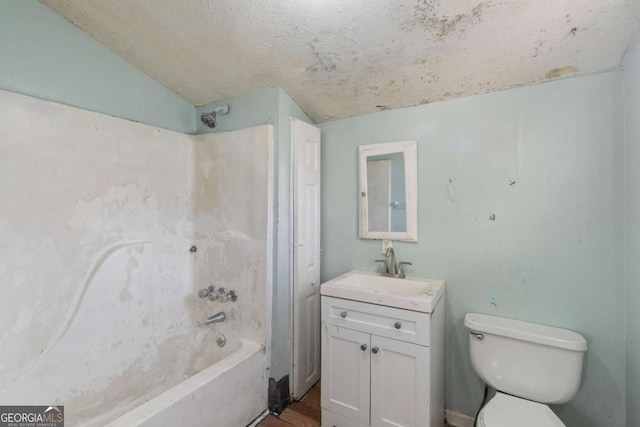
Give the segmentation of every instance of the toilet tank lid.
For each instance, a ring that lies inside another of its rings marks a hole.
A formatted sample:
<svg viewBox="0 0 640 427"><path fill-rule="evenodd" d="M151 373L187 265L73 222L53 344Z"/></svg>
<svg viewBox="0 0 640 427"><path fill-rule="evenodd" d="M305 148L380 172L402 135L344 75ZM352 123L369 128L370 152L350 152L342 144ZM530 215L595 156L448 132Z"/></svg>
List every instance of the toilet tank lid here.
<svg viewBox="0 0 640 427"><path fill-rule="evenodd" d="M564 329L511 319L476 313L468 313L465 317L464 323L467 328L475 332L492 334L544 345L576 351L586 351L587 347L587 343L584 337L576 332Z"/></svg>

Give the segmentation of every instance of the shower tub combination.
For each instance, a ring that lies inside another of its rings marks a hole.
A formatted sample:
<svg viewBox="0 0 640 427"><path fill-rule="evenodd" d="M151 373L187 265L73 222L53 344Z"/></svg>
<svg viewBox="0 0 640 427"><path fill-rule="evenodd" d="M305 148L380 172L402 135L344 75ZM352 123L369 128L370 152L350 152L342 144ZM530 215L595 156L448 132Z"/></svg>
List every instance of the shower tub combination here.
<svg viewBox="0 0 640 427"><path fill-rule="evenodd" d="M273 129L269 125L222 133L192 136L0 91L0 169L7 179L0 180L0 200L11 200L0 215L0 279L4 294L0 302L0 405L64 405L66 426L199 426L236 427L248 424L267 408L272 260ZM212 286L237 291L237 301L198 299L198 290ZM206 325L207 317L223 311L224 321ZM30 125L36 117L45 132Z"/></svg>

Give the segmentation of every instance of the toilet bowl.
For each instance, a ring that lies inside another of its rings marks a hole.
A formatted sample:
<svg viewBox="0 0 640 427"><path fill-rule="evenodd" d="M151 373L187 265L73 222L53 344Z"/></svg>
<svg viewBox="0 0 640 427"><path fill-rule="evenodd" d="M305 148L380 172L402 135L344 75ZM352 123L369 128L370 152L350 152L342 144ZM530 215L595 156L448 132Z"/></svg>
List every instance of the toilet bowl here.
<svg viewBox="0 0 640 427"><path fill-rule="evenodd" d="M583 356L587 348L586 340L578 333L564 329L469 312L465 317L464 325L469 329L470 354L472 365L477 375L489 386L496 390L496 395L487 403L478 416L478 427L560 427L565 425L551 410L547 404L562 404L571 400L578 391L582 375Z"/></svg>
<svg viewBox="0 0 640 427"><path fill-rule="evenodd" d="M562 422L547 405L512 396L499 392L498 391L488 404L483 408L478 417L478 427L562 427L566 426Z"/></svg>

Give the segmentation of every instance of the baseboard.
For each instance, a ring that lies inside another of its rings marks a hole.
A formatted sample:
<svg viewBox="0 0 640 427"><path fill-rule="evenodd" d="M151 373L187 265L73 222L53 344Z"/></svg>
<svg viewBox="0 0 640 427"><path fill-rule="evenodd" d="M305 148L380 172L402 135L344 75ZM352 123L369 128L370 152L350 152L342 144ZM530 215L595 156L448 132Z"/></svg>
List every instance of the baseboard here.
<svg viewBox="0 0 640 427"><path fill-rule="evenodd" d="M263 419L267 417L270 413L268 409L266 409L263 413L256 418L252 423L251 423L246 427L256 427Z"/></svg>
<svg viewBox="0 0 640 427"><path fill-rule="evenodd" d="M457 412L446 409L445 412L445 416L447 423L453 426L458 427L473 427L474 422L474 418Z"/></svg>

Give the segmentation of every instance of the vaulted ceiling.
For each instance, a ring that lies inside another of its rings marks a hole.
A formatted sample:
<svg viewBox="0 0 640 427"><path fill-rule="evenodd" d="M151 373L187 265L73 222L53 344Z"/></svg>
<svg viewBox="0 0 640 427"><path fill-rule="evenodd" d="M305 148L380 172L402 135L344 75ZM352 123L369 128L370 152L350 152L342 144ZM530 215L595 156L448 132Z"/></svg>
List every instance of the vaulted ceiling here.
<svg viewBox="0 0 640 427"><path fill-rule="evenodd" d="M196 105L279 85L286 89L315 121L322 121L508 88L578 74L592 73L618 66L627 48L640 27L640 0L170 0L40 0L142 70Z"/></svg>

